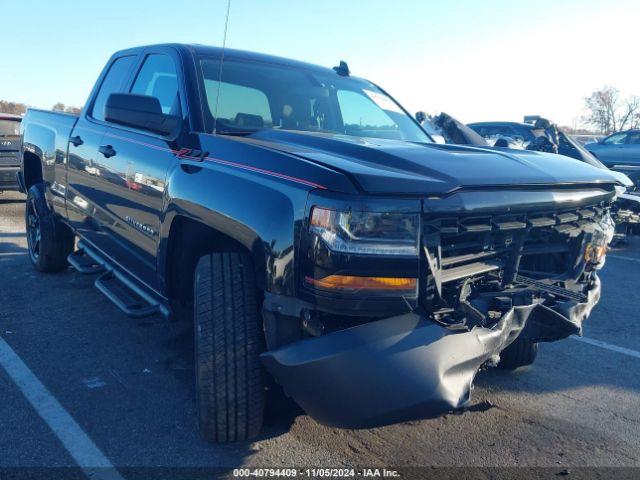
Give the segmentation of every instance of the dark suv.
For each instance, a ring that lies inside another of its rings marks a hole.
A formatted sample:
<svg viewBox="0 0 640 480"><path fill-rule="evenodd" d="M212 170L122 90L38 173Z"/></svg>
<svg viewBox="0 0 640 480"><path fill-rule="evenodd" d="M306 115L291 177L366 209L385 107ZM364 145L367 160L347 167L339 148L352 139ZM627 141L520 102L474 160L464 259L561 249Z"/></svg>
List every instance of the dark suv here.
<svg viewBox="0 0 640 480"><path fill-rule="evenodd" d="M21 162L19 154L20 142L20 123L22 118L20 116L8 114L0 114L0 192L6 190L17 190L18 186L16 177L16 173L19 171Z"/></svg>

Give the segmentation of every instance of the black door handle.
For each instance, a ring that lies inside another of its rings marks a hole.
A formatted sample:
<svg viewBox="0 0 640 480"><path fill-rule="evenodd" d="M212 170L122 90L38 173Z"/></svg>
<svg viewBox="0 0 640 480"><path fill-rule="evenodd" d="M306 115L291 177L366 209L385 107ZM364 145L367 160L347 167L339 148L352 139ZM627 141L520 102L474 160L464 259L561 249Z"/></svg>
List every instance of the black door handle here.
<svg viewBox="0 0 640 480"><path fill-rule="evenodd" d="M104 145L99 147L99 151L104 157L109 158L116 155L116 152L111 145Z"/></svg>
<svg viewBox="0 0 640 480"><path fill-rule="evenodd" d="M73 144L73 145L77 147L82 145L84 142L81 138L80 136L72 136L74 137L70 137L69 142Z"/></svg>

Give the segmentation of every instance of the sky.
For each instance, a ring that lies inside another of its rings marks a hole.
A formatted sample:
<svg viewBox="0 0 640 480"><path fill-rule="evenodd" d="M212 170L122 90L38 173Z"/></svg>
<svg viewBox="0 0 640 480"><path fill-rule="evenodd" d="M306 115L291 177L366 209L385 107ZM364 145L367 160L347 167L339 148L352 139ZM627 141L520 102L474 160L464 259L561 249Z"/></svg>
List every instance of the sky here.
<svg viewBox="0 0 640 480"><path fill-rule="evenodd" d="M640 94L640 62L638 58L638 38L640 7L638 0L520 0L420 0L232 0L226 46L288 57L331 67L346 59L353 75L364 77L383 87L411 112L421 110L431 113L445 111L465 122L496 120L520 121L524 115L541 114L563 125L574 126L583 114L584 98L603 85L615 86L625 95ZM110 0L105 2L69 0L2 0L2 47L0 66L0 98L46 109L58 102L81 107L106 61L115 50L139 45L177 41L222 46L227 0Z"/></svg>

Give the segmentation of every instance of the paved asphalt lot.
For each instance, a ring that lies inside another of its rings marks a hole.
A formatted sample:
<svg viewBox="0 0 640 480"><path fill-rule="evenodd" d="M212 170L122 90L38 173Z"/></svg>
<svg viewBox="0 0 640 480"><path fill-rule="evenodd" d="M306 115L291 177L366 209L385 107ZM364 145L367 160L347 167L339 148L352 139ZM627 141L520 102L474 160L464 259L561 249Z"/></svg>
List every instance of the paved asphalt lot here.
<svg viewBox="0 0 640 480"><path fill-rule="evenodd" d="M640 240L613 250L602 274L604 296L585 327L585 338L605 343L570 340L542 345L536 364L513 374L495 370L479 373L474 394L475 406L465 413L368 430L340 430L321 426L282 399L271 404L263 434L255 442L224 446L209 445L197 437L189 327L157 318L133 320L120 313L92 285L93 279L70 271L52 276L34 272L26 255L22 195L7 192L0 197L0 343L10 347L69 416L59 419L57 435L43 420L8 372L0 366L0 467L76 467L76 463L59 436L70 418L86 436L74 439L76 452L90 443L126 476L126 467L218 467L257 466L261 467L420 466L547 466L550 472L569 474L584 466L640 466Z"/></svg>

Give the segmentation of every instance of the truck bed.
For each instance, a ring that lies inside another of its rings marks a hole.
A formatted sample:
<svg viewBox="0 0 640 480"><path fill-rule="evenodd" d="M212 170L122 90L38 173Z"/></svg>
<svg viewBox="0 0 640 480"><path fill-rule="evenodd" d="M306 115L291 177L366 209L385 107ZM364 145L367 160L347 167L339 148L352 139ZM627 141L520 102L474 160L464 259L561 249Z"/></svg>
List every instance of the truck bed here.
<svg viewBox="0 0 640 480"><path fill-rule="evenodd" d="M62 112L58 112L49 110L35 109L29 108L23 120L23 132L27 132L31 126L38 126L47 128L55 131L57 135L60 135L68 140L70 133L78 119L78 115Z"/></svg>

